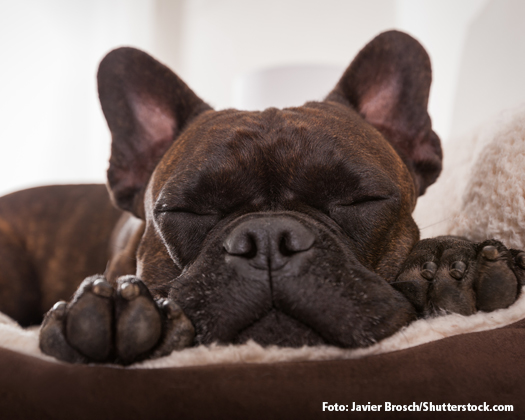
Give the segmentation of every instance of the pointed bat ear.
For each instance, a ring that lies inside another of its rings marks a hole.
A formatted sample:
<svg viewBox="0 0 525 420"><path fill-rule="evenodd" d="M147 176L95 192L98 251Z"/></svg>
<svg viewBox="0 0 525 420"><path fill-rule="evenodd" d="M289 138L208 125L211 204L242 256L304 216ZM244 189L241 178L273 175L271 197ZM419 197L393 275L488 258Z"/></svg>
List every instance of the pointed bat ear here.
<svg viewBox="0 0 525 420"><path fill-rule="evenodd" d="M165 66L144 52L131 48L119 48L109 53L100 64L97 77L100 102L112 136L111 155L109 168L107 172L108 185L113 200L119 208L131 212L138 217L144 218L143 197L150 176L163 155L176 139L187 123L199 114L211 108L194 94L181 79Z"/></svg>
<svg viewBox="0 0 525 420"><path fill-rule="evenodd" d="M436 180L442 168L442 152L439 138L432 130L431 121L427 111L428 99L431 81L431 67L428 55L420 43L407 34L396 31L389 31L379 35L363 48L350 65L334 89L325 100L348 104L358 111L364 119L377 129L391 144L403 160L411 172L419 195L423 194L428 186Z"/></svg>

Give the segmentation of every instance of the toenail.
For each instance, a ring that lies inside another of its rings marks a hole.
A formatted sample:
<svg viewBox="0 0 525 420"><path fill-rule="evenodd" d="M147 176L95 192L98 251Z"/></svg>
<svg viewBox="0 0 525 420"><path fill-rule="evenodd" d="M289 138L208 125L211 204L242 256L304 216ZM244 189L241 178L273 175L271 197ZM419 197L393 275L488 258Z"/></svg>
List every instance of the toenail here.
<svg viewBox="0 0 525 420"><path fill-rule="evenodd" d="M434 277L437 270L437 264L431 261L430 262L426 262L423 266L423 270L421 272L421 276L428 280L432 280Z"/></svg>
<svg viewBox="0 0 525 420"><path fill-rule="evenodd" d="M516 257L516 261L518 265L520 268L525 269L525 252L520 252Z"/></svg>
<svg viewBox="0 0 525 420"><path fill-rule="evenodd" d="M65 314L67 305L65 301L58 301L53 305L52 310L57 317L59 318L63 318Z"/></svg>
<svg viewBox="0 0 525 420"><path fill-rule="evenodd" d="M93 284L92 291L96 294L103 297L110 297L113 293L113 289L111 285L105 280L101 279L97 279Z"/></svg>
<svg viewBox="0 0 525 420"><path fill-rule="evenodd" d="M165 299L161 306L168 319L174 319L180 317L182 314L182 310L178 304L173 301L169 299Z"/></svg>
<svg viewBox="0 0 525 420"><path fill-rule="evenodd" d="M454 278L458 280L462 279L464 276L466 269L466 264L462 261L455 261L452 265L450 272L450 275Z"/></svg>
<svg viewBox="0 0 525 420"><path fill-rule="evenodd" d="M129 282L124 282L119 285L119 289L121 296L125 298L126 300L130 301L134 299L139 295L140 291L139 287L137 284Z"/></svg>
<svg viewBox="0 0 525 420"><path fill-rule="evenodd" d="M490 246L485 246L482 250L482 256L486 259L492 261L496 260L498 257L499 253L496 247L492 246L488 245Z"/></svg>

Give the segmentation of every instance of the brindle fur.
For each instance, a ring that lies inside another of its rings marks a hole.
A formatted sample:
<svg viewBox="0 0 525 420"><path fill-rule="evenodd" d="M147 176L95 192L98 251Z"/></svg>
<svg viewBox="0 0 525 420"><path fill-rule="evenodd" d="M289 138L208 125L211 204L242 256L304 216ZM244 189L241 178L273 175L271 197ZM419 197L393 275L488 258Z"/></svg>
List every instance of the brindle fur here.
<svg viewBox="0 0 525 420"><path fill-rule="evenodd" d="M436 310L469 311L506 307L516 299L520 277L517 251L508 251L498 242L499 261L484 261L483 245L442 239L418 244L419 231L411 216L417 198L435 181L441 169L442 152L426 109L431 79L430 60L421 45L406 34L392 31L379 35L360 52L331 93L321 102L310 102L301 107L250 112L233 110L215 111L195 95L172 71L141 51L125 47L109 53L101 63L98 75L100 101L112 135L112 150L108 175L109 196L103 186L46 187L13 194L0 199L0 250L4 256L0 284L0 309L26 325L37 322L56 300L69 298L84 276L105 272L85 279L69 303L56 305L46 316L41 332L41 349L63 360L129 363L193 344L240 343L250 339L266 344L293 346L326 343L346 347L365 346L388 336L416 318ZM470 264L470 280L477 272L482 280L451 284L448 265L460 258ZM422 266L430 260L441 264L435 281L421 282ZM444 248L451 249L446 260L442 258ZM506 280L495 288L500 273Z"/></svg>

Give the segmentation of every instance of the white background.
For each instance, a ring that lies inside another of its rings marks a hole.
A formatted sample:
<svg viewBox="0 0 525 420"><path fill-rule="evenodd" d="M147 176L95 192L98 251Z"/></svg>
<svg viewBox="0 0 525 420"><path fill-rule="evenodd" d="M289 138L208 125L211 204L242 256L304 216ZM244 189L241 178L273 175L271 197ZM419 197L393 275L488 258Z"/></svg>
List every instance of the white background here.
<svg viewBox="0 0 525 420"><path fill-rule="evenodd" d="M118 46L129 45L144 49L171 67L207 102L219 109L235 105L234 87L254 73L269 68L290 65L317 65L343 69L366 43L381 31L397 28L408 32L420 40L429 52L434 67L434 84L431 92L430 111L436 130L444 141L472 128L504 108L511 107L525 100L525 2L517 0L181 0L0 0L0 194L35 185L75 182L104 182L109 152L110 136L98 104L95 76L98 63L105 53Z"/></svg>

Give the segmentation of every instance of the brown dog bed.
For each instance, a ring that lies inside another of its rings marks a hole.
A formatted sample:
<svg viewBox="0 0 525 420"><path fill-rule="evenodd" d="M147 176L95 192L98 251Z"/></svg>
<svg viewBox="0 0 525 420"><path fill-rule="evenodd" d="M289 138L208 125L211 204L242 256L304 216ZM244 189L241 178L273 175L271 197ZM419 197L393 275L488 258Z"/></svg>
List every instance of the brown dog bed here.
<svg viewBox="0 0 525 420"><path fill-rule="evenodd" d="M404 350L353 360L286 362L270 364L230 364L154 369L129 369L56 363L4 349L0 349L0 411L2 419L131 419L192 418L207 419L331 418L335 415L356 418L421 418L422 413L384 411L385 402L400 405L425 402L435 404L513 405L513 412L481 413L470 411L453 412L431 411L424 413L424 418L523 418L525 410L525 360L523 347L525 342L525 319L503 328L451 337ZM322 402L348 405L373 403L382 405L380 412L357 412L339 413L322 411Z"/></svg>
<svg viewBox="0 0 525 420"><path fill-rule="evenodd" d="M525 341L525 293L508 309L465 317L453 314L427 320L419 320L392 336L366 349L346 350L328 346L306 347L299 349L263 348L253 342L238 346L202 346L173 353L163 358L139 363L126 368L108 365L76 365L59 362L41 353L38 348L38 330L24 330L7 318L0 318L0 409L1 419L140 418L148 419L165 418L313 418L335 415L333 411L322 411L324 401L329 405L339 404L351 410L354 405L381 404L380 412L348 411L352 418L380 417L389 418L418 418L422 413L410 412L414 404L427 403L425 416L429 418L478 418L478 406L512 405L512 411L484 414L501 418L521 418L525 409L525 362L522 348ZM385 411L385 403L390 403L407 411ZM476 411L470 411L467 404L476 405ZM451 404L443 415L443 404ZM432 403L436 411L430 411Z"/></svg>

